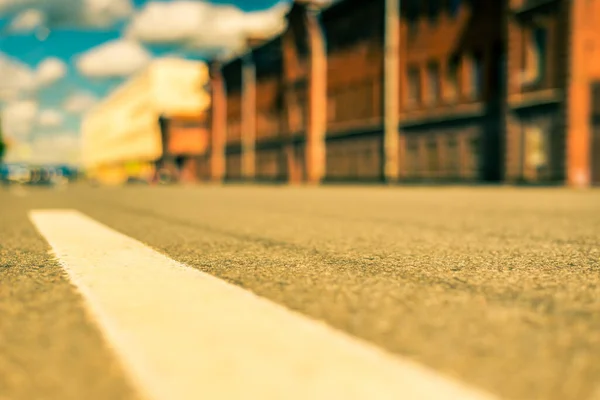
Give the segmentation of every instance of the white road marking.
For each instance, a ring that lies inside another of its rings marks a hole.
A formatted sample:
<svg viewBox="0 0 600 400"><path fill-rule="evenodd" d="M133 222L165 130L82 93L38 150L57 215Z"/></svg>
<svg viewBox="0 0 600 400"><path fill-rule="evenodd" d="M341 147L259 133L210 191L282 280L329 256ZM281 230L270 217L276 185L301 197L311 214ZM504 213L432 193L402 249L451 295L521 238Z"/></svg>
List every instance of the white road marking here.
<svg viewBox="0 0 600 400"><path fill-rule="evenodd" d="M411 361L393 356L376 347L347 335L319 322L312 320L210 275L185 266L155 251L143 244L111 229L74 210L38 210L31 212L30 218L52 247L57 257L85 298L89 309L128 370L143 395L155 400L212 399L257 399L261 400L300 399L367 399L371 400L426 399L492 399L492 396L440 375Z"/></svg>

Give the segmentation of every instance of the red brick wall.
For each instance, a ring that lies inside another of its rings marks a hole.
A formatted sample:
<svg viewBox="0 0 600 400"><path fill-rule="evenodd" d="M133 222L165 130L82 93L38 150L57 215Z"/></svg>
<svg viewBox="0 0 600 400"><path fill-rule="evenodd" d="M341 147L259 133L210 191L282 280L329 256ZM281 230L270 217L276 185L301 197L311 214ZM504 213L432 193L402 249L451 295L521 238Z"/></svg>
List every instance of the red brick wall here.
<svg viewBox="0 0 600 400"><path fill-rule="evenodd" d="M202 155L208 151L209 143L209 133L205 126L187 126L171 122L169 125L167 150L170 155L177 155L181 154L194 155Z"/></svg>
<svg viewBox="0 0 600 400"><path fill-rule="evenodd" d="M281 144L266 148L256 148L256 178L260 180L277 181L282 180L286 180L287 176L287 171L285 158Z"/></svg>
<svg viewBox="0 0 600 400"><path fill-rule="evenodd" d="M242 179L241 160L241 152L226 152L226 159L225 180L238 180Z"/></svg>
<svg viewBox="0 0 600 400"><path fill-rule="evenodd" d="M572 28L570 47L571 45L570 83L568 93L568 113L567 166L568 182L575 186L586 186L595 178L592 174L591 167L593 163L592 157L600 157L598 153L594 154L591 150L598 147L591 141L593 133L591 107L591 84L600 80L600 0L588 0L586 1L574 1L573 6L571 24Z"/></svg>
<svg viewBox="0 0 600 400"><path fill-rule="evenodd" d="M285 107L282 116L284 121L283 126L286 135L299 136L305 136L307 123L308 79L308 75L309 71L307 47L308 34L300 13L291 18L288 28L283 34L282 39L283 69L283 88L282 99L285 103Z"/></svg>
<svg viewBox="0 0 600 400"><path fill-rule="evenodd" d="M443 124L427 128L421 127L414 129L406 128L401 147L402 154L401 161L402 179L407 181L416 180L423 180L474 181L480 179L479 157L481 157L480 140L484 133L483 123L474 119L473 121L465 121L455 125Z"/></svg>
<svg viewBox="0 0 600 400"><path fill-rule="evenodd" d="M402 3L400 35L400 103L399 177L404 180L421 179L460 179L464 180L487 179L494 180L499 179L500 145L500 108L502 96L501 74L502 34L502 2L482 2L465 0L461 2L459 8L451 9L451 2L437 1L442 7L435 12L430 12L428 1L406 1ZM460 154L456 164L453 160L456 153ZM417 85L418 89L415 94L411 88ZM479 83L474 83L477 76L481 77Z"/></svg>
<svg viewBox="0 0 600 400"><path fill-rule="evenodd" d="M228 93L227 98L227 117L226 140L226 144L233 144L241 142L241 95L238 91L233 93Z"/></svg>
<svg viewBox="0 0 600 400"><path fill-rule="evenodd" d="M483 2L461 1L459 9L455 12L450 9L449 3L442 1L438 2L443 6L432 19L428 14L427 1L403 2L400 36L400 105L401 113L405 119L412 110L427 109L438 107L454 107L480 101L485 101L498 96L498 91L490 87L494 80L487 80L482 83L481 95L475 96L471 95L473 71L469 61L474 52L481 53L484 75L489 74L498 51L494 46L500 43L502 39L501 2ZM427 65L434 61L439 67L441 98L434 102L428 103L422 101L411 105L408 100L409 88L408 72L411 67L418 71L420 78L421 93L425 95L430 87L430 83L427 78ZM456 79L458 87L458 96L450 97L450 83L449 74L451 61L455 59L457 63Z"/></svg>
<svg viewBox="0 0 600 400"><path fill-rule="evenodd" d="M380 133L356 137L351 137L331 139L327 141L326 166L326 179L331 181L342 180L359 180L376 181L382 179L382 157L383 135Z"/></svg>
<svg viewBox="0 0 600 400"><path fill-rule="evenodd" d="M327 125L328 137L340 132L381 125L383 118L383 93L382 89L383 77L383 0L373 0L358 4L355 0L353 6L337 12L335 16L324 16L323 27L328 44L327 65Z"/></svg>
<svg viewBox="0 0 600 400"><path fill-rule="evenodd" d="M269 139L277 137L281 134L281 105L280 105L282 85L280 76L273 76L271 77L263 78L257 81L256 96L256 105L257 109L256 124L256 140L259 141L265 139Z"/></svg>
<svg viewBox="0 0 600 400"><path fill-rule="evenodd" d="M505 29L507 48L507 91L505 120L505 180L512 182L516 181L535 182L561 182L565 177L565 162L567 111L566 93L569 68L569 0L557 0L542 7L538 7L526 12L520 12L518 7L508 8ZM544 63L540 64L545 74L538 79L534 79L536 68L532 68L536 48L534 34L536 28L544 28L547 33Z"/></svg>

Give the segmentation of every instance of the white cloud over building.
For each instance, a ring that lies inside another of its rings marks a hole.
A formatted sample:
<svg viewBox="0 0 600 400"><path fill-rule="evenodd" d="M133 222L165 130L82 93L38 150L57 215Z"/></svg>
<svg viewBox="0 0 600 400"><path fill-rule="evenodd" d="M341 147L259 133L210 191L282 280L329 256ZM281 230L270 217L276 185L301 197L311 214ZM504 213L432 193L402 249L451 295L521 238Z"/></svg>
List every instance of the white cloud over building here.
<svg viewBox="0 0 600 400"><path fill-rule="evenodd" d="M190 49L211 50L217 49L238 50L245 46L245 41L248 36L273 36L285 28L285 15L289 8L289 4L281 2L265 11L245 12L236 7L229 5L220 5L203 2L182 0L170 2L149 2L137 13L133 16L124 33L125 37L149 44L162 44L180 46Z"/></svg>
<svg viewBox="0 0 600 400"><path fill-rule="evenodd" d="M115 78L126 77L138 71L148 65L153 56L142 46L137 42L130 40L123 40L119 39L105 43L89 50L81 55L76 59L76 67L81 74L89 78Z"/></svg>

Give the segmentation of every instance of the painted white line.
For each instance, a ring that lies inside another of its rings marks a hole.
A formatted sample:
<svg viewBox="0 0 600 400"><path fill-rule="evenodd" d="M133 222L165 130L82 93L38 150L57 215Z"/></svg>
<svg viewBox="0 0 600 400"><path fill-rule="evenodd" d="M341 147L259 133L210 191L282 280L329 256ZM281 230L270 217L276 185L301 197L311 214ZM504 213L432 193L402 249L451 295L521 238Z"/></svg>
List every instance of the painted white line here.
<svg viewBox="0 0 600 400"><path fill-rule="evenodd" d="M133 380L147 397L159 400L200 399L257 399L261 400L328 399L391 399L492 399L492 396L442 376L413 362L393 356L373 346L268 301L238 287L176 262L141 243L109 228L74 210L38 210L31 212L30 218L52 247L57 257L85 298L92 314L131 374Z"/></svg>

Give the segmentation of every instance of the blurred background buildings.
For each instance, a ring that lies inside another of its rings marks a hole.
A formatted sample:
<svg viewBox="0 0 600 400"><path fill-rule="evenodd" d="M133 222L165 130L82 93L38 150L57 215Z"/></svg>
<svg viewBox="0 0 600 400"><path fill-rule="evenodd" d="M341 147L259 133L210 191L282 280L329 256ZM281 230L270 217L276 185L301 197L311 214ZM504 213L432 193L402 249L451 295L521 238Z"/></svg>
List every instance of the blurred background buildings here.
<svg viewBox="0 0 600 400"><path fill-rule="evenodd" d="M83 124L83 165L90 177L109 184L130 180L211 182L234 181L279 182L503 182L589 186L600 182L600 0L342 0L330 2L298 0L289 5L282 28L268 35L249 36L244 50L196 62L172 59L156 61L117 89L86 115Z"/></svg>
<svg viewBox="0 0 600 400"><path fill-rule="evenodd" d="M158 59L118 88L86 114L82 122L83 164L89 178L105 183L122 183L128 180L150 180L161 170L177 178L181 171L183 180L195 180L201 167L198 157L206 152L209 139L206 114L210 104L210 98L205 88L208 83L208 69L205 63L176 59Z"/></svg>
<svg viewBox="0 0 600 400"><path fill-rule="evenodd" d="M371 1L344 0L322 9L297 0L288 15L289 24L281 35L214 69L212 135L226 138L224 149L217 149L216 159L225 151L225 180L243 179L317 182L328 181L522 182L584 186L600 183L600 126L597 115L600 108L599 1L537 0L503 1L435 0ZM216 170L212 178L221 179L221 170Z"/></svg>

